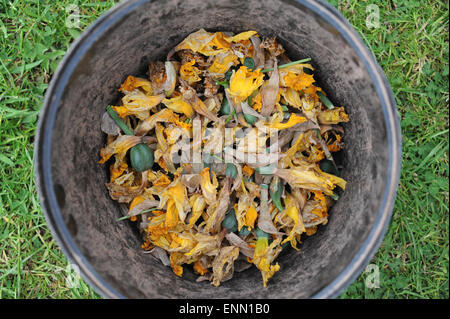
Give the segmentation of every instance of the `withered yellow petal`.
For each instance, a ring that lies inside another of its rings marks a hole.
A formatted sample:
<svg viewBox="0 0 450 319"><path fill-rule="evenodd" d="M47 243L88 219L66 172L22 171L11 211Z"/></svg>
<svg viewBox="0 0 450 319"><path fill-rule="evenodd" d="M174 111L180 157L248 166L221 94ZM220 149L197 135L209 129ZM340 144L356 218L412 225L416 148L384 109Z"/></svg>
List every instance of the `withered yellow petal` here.
<svg viewBox="0 0 450 319"><path fill-rule="evenodd" d="M201 275L203 275L208 272L208 269L203 267L201 263L198 261L197 260L194 264L193 268L195 272Z"/></svg>
<svg viewBox="0 0 450 319"><path fill-rule="evenodd" d="M302 103L300 97L299 92L295 90L290 87L287 88L281 91L281 93L285 100L286 100L288 104L298 109L301 109Z"/></svg>
<svg viewBox="0 0 450 319"><path fill-rule="evenodd" d="M238 57L230 51L230 52L221 53L216 56L212 64L208 69L208 72L212 75L222 75L226 73L229 69L232 66L237 64L238 62Z"/></svg>
<svg viewBox="0 0 450 319"><path fill-rule="evenodd" d="M337 124L341 122L348 122L349 118L345 111L343 107L340 107L332 109L328 109L319 113L317 117L318 120L320 124Z"/></svg>
<svg viewBox="0 0 450 319"><path fill-rule="evenodd" d="M118 163L110 165L110 181L112 182L122 175L124 171L128 168L128 166L126 162L121 162L116 168L116 165Z"/></svg>
<svg viewBox="0 0 450 319"><path fill-rule="evenodd" d="M304 73L300 74L296 74L291 72L288 72L288 74L284 76L283 81L284 79L285 86L289 87L297 91L302 90L308 87L315 82L313 75L311 75Z"/></svg>
<svg viewBox="0 0 450 319"><path fill-rule="evenodd" d="M142 89L146 94L151 94L152 92L152 87L151 82L147 80L142 78L136 77L130 75L127 78L121 86L119 90L121 92L125 94L133 91L138 88Z"/></svg>
<svg viewBox="0 0 450 319"><path fill-rule="evenodd" d="M212 182L210 176L210 171L209 167L207 167L202 170L200 174L201 176L201 182L200 182L203 195L206 201L209 205L213 204L216 200L217 193L218 181L216 175L214 171L211 171L212 178Z"/></svg>
<svg viewBox="0 0 450 319"><path fill-rule="evenodd" d="M141 203L147 198L143 197L145 196L139 195L135 197L130 204L129 209L130 212L134 207L140 203Z"/></svg>
<svg viewBox="0 0 450 319"><path fill-rule="evenodd" d="M245 66L241 66L238 71L234 71L230 79L230 87L226 89L231 96L239 101L243 101L262 85L264 81L264 74L258 69L253 71Z"/></svg>
<svg viewBox="0 0 450 319"><path fill-rule="evenodd" d="M116 140L109 144L105 148L101 148L100 152L101 160L97 163L104 164L113 154L125 154L129 148L141 143L141 137L128 135L121 135Z"/></svg>
<svg viewBox="0 0 450 319"><path fill-rule="evenodd" d="M253 35L257 34L257 31L246 31L244 32L243 32L231 37L225 37L225 40L228 42L238 42L250 39Z"/></svg>
<svg viewBox="0 0 450 319"><path fill-rule="evenodd" d="M168 108L174 111L175 112L184 114L190 118L194 115L194 111L192 107L187 103L183 100L181 95L180 95L170 99L165 99L161 102Z"/></svg>
<svg viewBox="0 0 450 319"><path fill-rule="evenodd" d="M194 83L198 82L202 79L200 77L201 71L196 67L193 65L197 62L193 59L183 64L180 68L180 77L191 85Z"/></svg>
<svg viewBox="0 0 450 319"><path fill-rule="evenodd" d="M274 123L270 125L271 128L278 129L280 130L289 128L297 124L303 123L307 121L307 120L305 117L297 115L294 113L292 113L289 119L286 123Z"/></svg>
<svg viewBox="0 0 450 319"><path fill-rule="evenodd" d="M258 216L256 209L252 206L251 205L247 212L245 216L245 220L246 226L248 226L252 228L254 228L254 225L256 220Z"/></svg>

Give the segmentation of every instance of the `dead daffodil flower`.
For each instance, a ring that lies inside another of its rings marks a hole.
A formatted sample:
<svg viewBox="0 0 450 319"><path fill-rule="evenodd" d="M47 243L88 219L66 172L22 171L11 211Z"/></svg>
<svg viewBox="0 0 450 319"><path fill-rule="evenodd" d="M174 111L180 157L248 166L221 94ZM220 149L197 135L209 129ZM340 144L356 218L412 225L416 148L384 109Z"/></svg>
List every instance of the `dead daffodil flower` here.
<svg viewBox="0 0 450 319"><path fill-rule="evenodd" d="M189 118L190 118L194 115L194 111L190 104L186 103L183 99L181 94L179 94L179 95L169 99L166 98L161 101L166 107L178 113L184 114Z"/></svg>
<svg viewBox="0 0 450 319"><path fill-rule="evenodd" d="M200 75L201 71L196 67L193 65L196 63L195 59L190 60L192 61L187 62L181 66L180 71L180 75L183 80L187 81L188 84L191 85L196 82L199 82L201 79L199 75Z"/></svg>
<svg viewBox="0 0 450 319"><path fill-rule="evenodd" d="M230 88L227 90L230 96L234 98L236 102L240 102L246 99L257 89L263 84L263 79L264 75L258 70L253 71L249 69L245 66L241 66L236 73L234 70L230 80Z"/></svg>

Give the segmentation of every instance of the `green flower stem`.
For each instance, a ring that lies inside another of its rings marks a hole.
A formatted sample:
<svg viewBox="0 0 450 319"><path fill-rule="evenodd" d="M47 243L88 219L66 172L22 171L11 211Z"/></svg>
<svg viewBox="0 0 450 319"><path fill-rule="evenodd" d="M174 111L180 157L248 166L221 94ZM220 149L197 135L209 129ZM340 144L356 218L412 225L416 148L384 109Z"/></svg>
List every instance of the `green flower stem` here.
<svg viewBox="0 0 450 319"><path fill-rule="evenodd" d="M234 108L233 110L230 115L229 115L225 121L225 125L228 124L228 123L236 113L236 111Z"/></svg>
<svg viewBox="0 0 450 319"><path fill-rule="evenodd" d="M316 93L318 94L318 95L323 104L329 109L334 109L335 107L331 101L321 92L320 91Z"/></svg>
<svg viewBox="0 0 450 319"><path fill-rule="evenodd" d="M128 219L134 216L142 215L142 214L154 211L155 210L157 210L157 208L154 208L150 209L142 211L139 213L135 215L131 216L126 215L117 219L116 218L116 222Z"/></svg>
<svg viewBox="0 0 450 319"><path fill-rule="evenodd" d="M122 130L126 135L134 135L134 133L123 121L119 116L115 110L114 111L110 105L108 105L106 109L108 113L115 122Z"/></svg>
<svg viewBox="0 0 450 319"><path fill-rule="evenodd" d="M295 61L285 64L278 66L278 69L282 69L290 66L307 62L311 61L311 58L308 58L304 59ZM259 72L264 73L269 72L275 70L272 68L267 68L269 69L264 69Z"/></svg>

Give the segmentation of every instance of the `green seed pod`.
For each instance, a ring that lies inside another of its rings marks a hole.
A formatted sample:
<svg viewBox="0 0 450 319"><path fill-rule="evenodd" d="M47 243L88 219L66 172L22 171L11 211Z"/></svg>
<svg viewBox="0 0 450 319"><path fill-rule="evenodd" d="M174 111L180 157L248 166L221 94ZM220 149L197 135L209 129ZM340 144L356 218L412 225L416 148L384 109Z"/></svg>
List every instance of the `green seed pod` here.
<svg viewBox="0 0 450 319"><path fill-rule="evenodd" d="M321 161L319 165L321 170L324 172L335 175L338 175L338 173L335 168L333 164L330 160L326 159L325 159Z"/></svg>
<svg viewBox="0 0 450 319"><path fill-rule="evenodd" d="M229 115L231 111L230 108L228 101L229 100L225 97L224 96L221 107L220 112L223 115Z"/></svg>
<svg viewBox="0 0 450 319"><path fill-rule="evenodd" d="M247 236L250 234L250 230L248 230L248 227L243 226L239 232L239 235L242 236L246 237Z"/></svg>
<svg viewBox="0 0 450 319"><path fill-rule="evenodd" d="M277 169L277 167L275 163L272 163L272 164L265 166L255 168L255 171L259 173L259 174L266 175L273 175Z"/></svg>
<svg viewBox="0 0 450 319"><path fill-rule="evenodd" d="M249 57L245 57L243 65L252 70L255 70L255 63L253 59Z"/></svg>
<svg viewBox="0 0 450 319"><path fill-rule="evenodd" d="M256 229L256 234L257 238L269 238L270 236L270 235L262 230L258 227Z"/></svg>
<svg viewBox="0 0 450 319"><path fill-rule="evenodd" d="M252 125L256 123L258 119L258 118L254 116L249 114L243 113L245 119L248 124Z"/></svg>
<svg viewBox="0 0 450 319"><path fill-rule="evenodd" d="M226 172L226 176L229 176L233 178L236 178L237 174L237 170L236 166L232 163L228 163L227 165Z"/></svg>
<svg viewBox="0 0 450 319"><path fill-rule="evenodd" d="M271 197L274 204L280 212L284 210L284 209L281 203L281 197L283 189L282 183L279 177L275 176L273 178L271 183L269 192Z"/></svg>
<svg viewBox="0 0 450 319"><path fill-rule="evenodd" d="M237 231L237 222L234 209L232 209L227 212L227 213L224 220L222 222L222 227L227 229L229 232L233 232Z"/></svg>
<svg viewBox="0 0 450 319"><path fill-rule="evenodd" d="M233 72L234 71L230 69L230 70L225 73L225 75L226 81L227 81L229 82Z"/></svg>
<svg viewBox="0 0 450 319"><path fill-rule="evenodd" d="M137 171L140 172L145 171L149 169L153 166L154 162L154 154L147 144L141 143L131 148L130 155L131 166Z"/></svg>

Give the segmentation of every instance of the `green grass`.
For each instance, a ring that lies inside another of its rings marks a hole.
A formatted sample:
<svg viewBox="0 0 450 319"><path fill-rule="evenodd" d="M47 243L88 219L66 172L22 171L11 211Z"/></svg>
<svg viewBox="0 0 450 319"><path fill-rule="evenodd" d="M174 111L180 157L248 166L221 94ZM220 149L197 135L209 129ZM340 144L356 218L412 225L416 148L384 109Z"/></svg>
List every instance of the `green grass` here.
<svg viewBox="0 0 450 319"><path fill-rule="evenodd" d="M384 69L394 91L402 121L403 147L402 174L392 221L383 244L371 262L380 269L380 288L369 288L364 284L369 273L364 273L342 294L340 298L448 298L449 245L448 230L449 177L448 77L449 73L448 54L448 5L442 1L402 1L392 0L378 1L345 0L332 2L355 27ZM80 29L68 29L65 24L67 14L65 8L74 1L0 0L0 266L0 298L99 298L91 288L83 282L77 288L67 288L67 261L53 240L42 215L33 180L33 144L37 118L44 94L52 74L70 44L79 33L115 2L78 1L81 13ZM380 27L370 29L366 26L367 6L373 3L380 7Z"/></svg>

